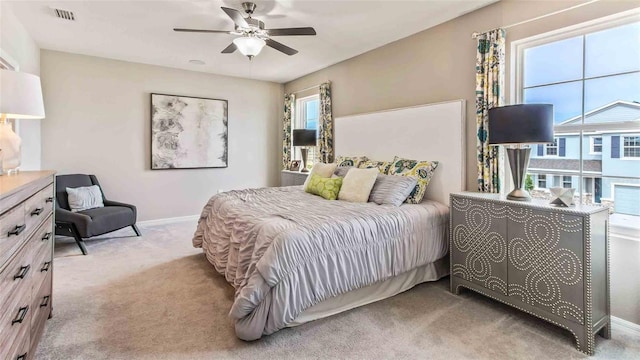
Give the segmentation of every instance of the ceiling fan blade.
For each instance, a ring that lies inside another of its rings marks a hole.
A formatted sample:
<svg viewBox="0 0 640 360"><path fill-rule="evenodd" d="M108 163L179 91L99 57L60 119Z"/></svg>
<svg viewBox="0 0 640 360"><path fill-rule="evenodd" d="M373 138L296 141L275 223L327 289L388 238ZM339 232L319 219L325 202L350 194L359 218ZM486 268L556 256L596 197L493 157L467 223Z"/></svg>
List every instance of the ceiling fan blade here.
<svg viewBox="0 0 640 360"><path fill-rule="evenodd" d="M240 27L245 28L249 27L249 24L248 24L240 11L230 8L225 7L221 7L221 8L233 21L236 25Z"/></svg>
<svg viewBox="0 0 640 360"><path fill-rule="evenodd" d="M233 43L232 43L224 49L221 53L226 53L224 54L231 53L232 53L236 51L237 50L237 46Z"/></svg>
<svg viewBox="0 0 640 360"><path fill-rule="evenodd" d="M278 42L271 39L266 39L265 41L267 46L268 46L284 53L290 56L295 54L299 52L298 51L283 44Z"/></svg>
<svg viewBox="0 0 640 360"><path fill-rule="evenodd" d="M189 32L208 33L222 33L229 34L232 32L230 31L215 30L195 29L176 28L172 29L177 32Z"/></svg>
<svg viewBox="0 0 640 360"><path fill-rule="evenodd" d="M297 28L290 28L268 29L266 30L270 36L284 36L307 35L316 35L315 29L311 27L301 27Z"/></svg>

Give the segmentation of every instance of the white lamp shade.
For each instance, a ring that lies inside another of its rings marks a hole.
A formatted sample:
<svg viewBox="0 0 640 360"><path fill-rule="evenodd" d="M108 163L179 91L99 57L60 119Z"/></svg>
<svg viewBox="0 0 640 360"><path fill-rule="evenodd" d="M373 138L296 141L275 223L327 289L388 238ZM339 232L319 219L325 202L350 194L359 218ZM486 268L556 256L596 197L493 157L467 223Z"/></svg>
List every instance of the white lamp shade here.
<svg viewBox="0 0 640 360"><path fill-rule="evenodd" d="M246 56L252 57L258 55L262 49L266 45L265 41L259 38L253 37L240 37L233 40L233 42L241 53Z"/></svg>
<svg viewBox="0 0 640 360"><path fill-rule="evenodd" d="M7 118L26 119L43 119L45 115L40 77L26 73L0 69L0 114L6 115Z"/></svg>

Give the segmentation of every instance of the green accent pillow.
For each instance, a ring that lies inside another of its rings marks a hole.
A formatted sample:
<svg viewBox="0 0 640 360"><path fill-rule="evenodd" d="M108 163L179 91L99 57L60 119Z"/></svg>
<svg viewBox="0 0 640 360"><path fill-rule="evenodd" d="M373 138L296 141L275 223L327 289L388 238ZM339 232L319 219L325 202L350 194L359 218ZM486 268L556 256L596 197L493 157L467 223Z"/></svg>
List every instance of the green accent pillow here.
<svg viewBox="0 0 640 360"><path fill-rule="evenodd" d="M318 195L328 200L336 200L343 182L343 178L339 177L333 178L324 178L318 175L313 174L305 190L307 192L316 195Z"/></svg>

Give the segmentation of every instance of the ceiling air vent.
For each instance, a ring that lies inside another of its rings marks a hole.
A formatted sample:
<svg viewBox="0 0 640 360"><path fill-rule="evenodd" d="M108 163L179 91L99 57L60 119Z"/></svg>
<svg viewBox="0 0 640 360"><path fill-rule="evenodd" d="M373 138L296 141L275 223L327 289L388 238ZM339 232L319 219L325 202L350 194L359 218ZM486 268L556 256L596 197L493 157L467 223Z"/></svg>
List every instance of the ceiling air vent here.
<svg viewBox="0 0 640 360"><path fill-rule="evenodd" d="M52 8L58 18L71 21L75 21L75 16L73 12L66 10L54 8Z"/></svg>

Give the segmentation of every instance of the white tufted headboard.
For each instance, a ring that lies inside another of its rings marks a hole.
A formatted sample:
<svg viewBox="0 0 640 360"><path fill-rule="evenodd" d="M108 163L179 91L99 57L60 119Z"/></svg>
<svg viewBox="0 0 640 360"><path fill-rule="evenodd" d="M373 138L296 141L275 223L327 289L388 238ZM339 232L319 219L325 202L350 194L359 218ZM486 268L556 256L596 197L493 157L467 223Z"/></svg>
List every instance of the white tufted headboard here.
<svg viewBox="0 0 640 360"><path fill-rule="evenodd" d="M335 155L350 156L364 155L373 160L390 161L396 156L418 160L438 160L439 164L427 189L425 197L449 205L449 193L465 190L465 158L466 154L465 121L465 100L450 101L341 117L334 119L334 135Z"/></svg>

